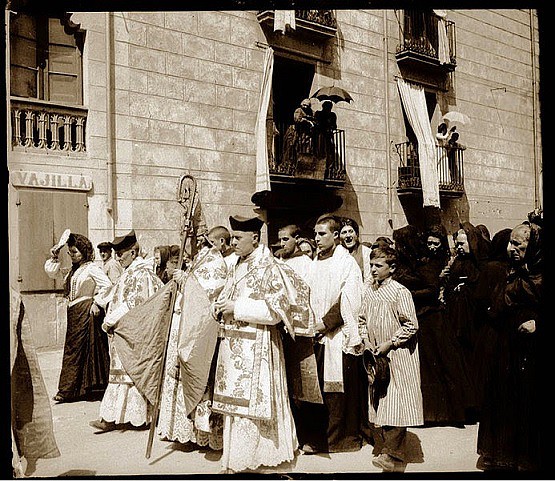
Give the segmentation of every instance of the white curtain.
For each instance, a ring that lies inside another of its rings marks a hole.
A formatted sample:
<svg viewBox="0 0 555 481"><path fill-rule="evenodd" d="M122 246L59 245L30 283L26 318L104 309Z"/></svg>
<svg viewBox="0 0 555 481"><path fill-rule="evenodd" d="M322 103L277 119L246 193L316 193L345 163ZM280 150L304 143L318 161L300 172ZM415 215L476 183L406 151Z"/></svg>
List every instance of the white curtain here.
<svg viewBox="0 0 555 481"><path fill-rule="evenodd" d="M286 27L288 24L292 30L296 29L295 10L274 10L274 31L281 31L284 35L286 31Z"/></svg>
<svg viewBox="0 0 555 481"><path fill-rule="evenodd" d="M270 185L266 122L272 85L272 80L274 60L274 52L272 48L268 47L265 55L263 76L262 80L255 131L256 149L256 192L266 190L270 190Z"/></svg>
<svg viewBox="0 0 555 481"><path fill-rule="evenodd" d="M450 63L449 47L447 33L446 21L447 11L445 10L433 10L434 14L438 17L438 58L441 64Z"/></svg>
<svg viewBox="0 0 555 481"><path fill-rule="evenodd" d="M440 206L438 176L435 143L435 139L428 116L426 101L423 87L415 84L406 82L398 77L397 84L401 99L410 124L416 136L418 143L418 154L424 206Z"/></svg>

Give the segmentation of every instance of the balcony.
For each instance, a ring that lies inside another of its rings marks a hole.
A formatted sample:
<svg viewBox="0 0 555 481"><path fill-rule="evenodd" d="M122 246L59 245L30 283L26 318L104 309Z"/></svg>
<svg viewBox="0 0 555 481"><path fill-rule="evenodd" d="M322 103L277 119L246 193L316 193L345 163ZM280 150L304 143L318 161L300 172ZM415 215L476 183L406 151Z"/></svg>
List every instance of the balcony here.
<svg viewBox="0 0 555 481"><path fill-rule="evenodd" d="M285 122L276 125L275 133L269 153L269 169L271 181L282 183L316 182L331 187L343 187L346 178L345 159L345 131L338 129L333 131L331 140L324 149L316 136L306 143L293 149L286 145L287 133L291 126Z"/></svg>
<svg viewBox="0 0 555 481"><path fill-rule="evenodd" d="M11 97L12 145L15 149L31 150L38 152L47 152L63 154L76 153L86 152L86 130L87 108L66 105L64 106L35 99L16 97Z"/></svg>
<svg viewBox="0 0 555 481"><path fill-rule="evenodd" d="M436 146L436 157L438 169L439 187L439 193L445 197L461 197L464 192L464 147L450 147ZM422 189L418 157L418 147L415 143L409 142L395 144L396 151L399 156L400 162L398 173L397 191L399 194L414 193L419 193Z"/></svg>
<svg viewBox="0 0 555 481"><path fill-rule="evenodd" d="M332 10L295 10L295 15L296 31L306 34L316 39L324 40L332 38L336 35L337 29L337 23L334 14ZM274 10L262 10L257 13L258 20L261 25L273 28L274 24Z"/></svg>
<svg viewBox="0 0 555 481"><path fill-rule="evenodd" d="M456 67L456 38L455 23L447 20L442 21L432 11L414 10L404 10L404 21L399 23L400 35L400 43L397 48L396 57L398 65L413 69L424 69L429 72L442 73L453 72Z"/></svg>

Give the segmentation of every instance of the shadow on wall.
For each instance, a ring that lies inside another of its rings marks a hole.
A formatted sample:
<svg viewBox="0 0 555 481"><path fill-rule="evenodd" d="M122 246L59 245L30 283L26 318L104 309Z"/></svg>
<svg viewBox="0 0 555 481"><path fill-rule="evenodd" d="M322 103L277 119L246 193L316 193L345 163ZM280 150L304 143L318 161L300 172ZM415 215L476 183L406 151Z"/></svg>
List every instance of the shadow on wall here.
<svg viewBox="0 0 555 481"><path fill-rule="evenodd" d="M324 48L324 58L330 61L328 64L324 63L319 63L317 73L334 81L342 79L341 70L341 60L342 52L344 49L344 45L345 41L339 22L338 22L336 35L334 39L328 42ZM321 86L324 86L323 82Z"/></svg>
<svg viewBox="0 0 555 481"><path fill-rule="evenodd" d="M469 220L470 214L470 208L466 194L459 198L448 198L442 197L440 201L441 205L440 209L429 207L423 207L423 201L421 194L403 195L398 197L407 221L407 224L411 224L424 231L429 225L440 222L444 227L449 235L459 229L459 224Z"/></svg>
<svg viewBox="0 0 555 481"><path fill-rule="evenodd" d="M361 233L364 232L364 227L360 213L360 208L358 198L349 177L347 173L346 175L344 187L342 192L343 202L342 206L336 213L337 215L342 216L346 216L356 221L359 226Z"/></svg>

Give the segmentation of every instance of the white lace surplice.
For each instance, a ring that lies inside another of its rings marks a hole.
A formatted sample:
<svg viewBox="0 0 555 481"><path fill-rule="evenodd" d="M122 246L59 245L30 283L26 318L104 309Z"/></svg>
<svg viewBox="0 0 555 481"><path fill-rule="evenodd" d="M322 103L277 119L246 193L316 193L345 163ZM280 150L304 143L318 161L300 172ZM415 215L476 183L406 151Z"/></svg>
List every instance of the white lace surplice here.
<svg viewBox="0 0 555 481"><path fill-rule="evenodd" d="M162 439L184 443L191 442L217 450L222 449L222 418L220 414L210 413L210 400L205 400L199 403L192 417L187 416L184 399L182 382L174 377L175 367L178 363L178 345L181 320L181 308L182 294L180 293L175 305L167 348L166 362L164 374L164 381L160 403L160 409L157 432ZM223 257L216 252L204 250L198 253L199 258L193 267L196 278L207 293L211 300L216 297L225 283L226 265ZM195 425L194 416L200 421L209 419L210 426L202 425L199 430L199 422Z"/></svg>
<svg viewBox="0 0 555 481"><path fill-rule="evenodd" d="M298 446L297 436L288 398L284 362L280 334L275 327L268 327L272 332L271 355L273 367L272 372L273 399L272 416L269 420L261 420L238 416L224 415L222 467L224 469L230 469L236 472L256 469L262 465L272 467L294 459L294 453Z"/></svg>
<svg viewBox="0 0 555 481"><path fill-rule="evenodd" d="M268 249L260 245L251 255L230 272L220 298L229 298L235 301L234 317L225 319L225 333L220 346L214 393L214 409L224 413L222 468L236 471L253 470L262 465L275 466L294 459L294 453L298 445L295 428L289 402L284 361L280 333L276 326L280 321L276 313L277 306L288 303L280 274ZM269 379L261 379L257 376L263 371L248 372L243 368L252 361L254 357L269 375ZM246 388L256 383L257 395L250 398ZM252 345L256 352L242 349Z"/></svg>
<svg viewBox="0 0 555 481"><path fill-rule="evenodd" d="M139 426L148 422L150 417L147 401L137 389L124 369L113 341L113 336L109 336L110 354L110 367L109 382L102 400L100 408L100 417L106 421L120 423L130 423L135 426ZM138 257L133 262L123 273L118 282L112 290L113 297L108 307L105 323L112 326L117 324L118 319L131 309L143 303L163 285L150 266L142 258Z"/></svg>

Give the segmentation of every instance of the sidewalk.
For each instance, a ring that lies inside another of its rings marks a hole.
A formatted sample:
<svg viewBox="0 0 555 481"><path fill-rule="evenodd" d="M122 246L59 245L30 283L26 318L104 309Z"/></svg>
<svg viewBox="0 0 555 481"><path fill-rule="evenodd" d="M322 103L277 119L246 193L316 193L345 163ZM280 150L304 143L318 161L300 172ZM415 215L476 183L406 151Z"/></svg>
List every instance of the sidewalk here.
<svg viewBox="0 0 555 481"><path fill-rule="evenodd" d="M218 475L220 471L220 453L208 450L185 452L176 444L162 441L155 435L150 459L144 458L148 439L148 431L116 431L97 434L89 425L89 421L98 418L100 401L57 404L52 401L52 410L55 434L61 454L59 458L38 460L36 470L31 477L58 477L143 475L149 477L156 475L184 475L189 474ZM477 424L463 428L443 427L409 429L416 462L407 465L405 473L460 472L476 472L476 450ZM353 453L340 453L316 455L301 455L288 465L258 471L262 473L364 473L374 474L382 471L372 465L372 446L366 444L360 451ZM62 350L38 352L39 361L50 398L55 395L61 362Z"/></svg>

